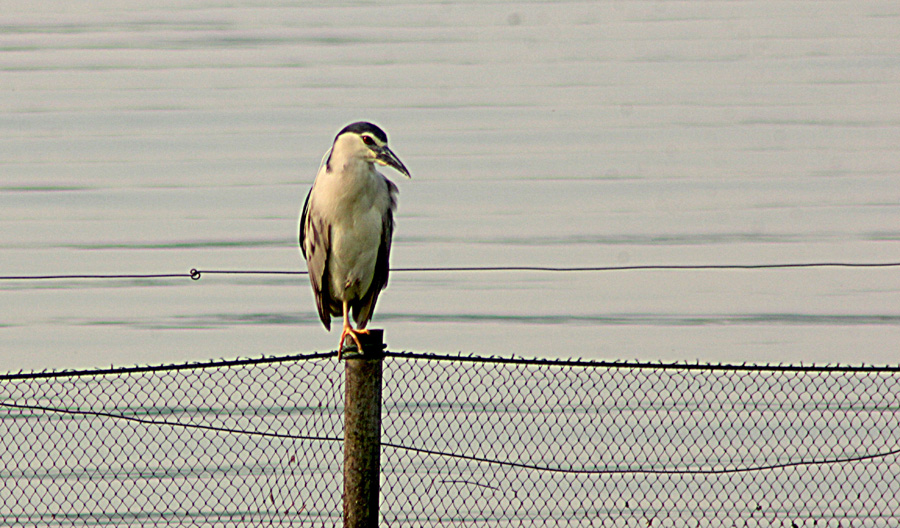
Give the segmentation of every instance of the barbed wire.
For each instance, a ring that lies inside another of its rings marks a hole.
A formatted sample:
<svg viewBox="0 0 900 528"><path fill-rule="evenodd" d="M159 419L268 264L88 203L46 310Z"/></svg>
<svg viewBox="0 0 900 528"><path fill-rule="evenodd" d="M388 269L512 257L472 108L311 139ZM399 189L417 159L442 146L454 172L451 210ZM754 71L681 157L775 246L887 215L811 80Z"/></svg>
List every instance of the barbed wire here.
<svg viewBox="0 0 900 528"><path fill-rule="evenodd" d="M467 354L445 354L402 351L383 351L384 357L438 361L504 364L516 364L528 366L640 369L667 370L736 371L761 371L843 373L895 373L900 372L900 365L853 365L839 364L829 365L726 363L653 362L633 360L605 360L550 358L533 358L510 356L482 356ZM326 359L339 356L337 351L328 351L227 359L219 359L169 364L125 366L104 368L27 371L0 373L0 380L29 379L64 377L83 377L170 371L212 369L260 364L270 364L297 361Z"/></svg>
<svg viewBox="0 0 900 528"><path fill-rule="evenodd" d="M871 269L876 268L900 268L900 262L852 262L822 261L816 262L772 263L752 264L658 264L603 266L448 266L422 267L402 267L392 268L391 272L398 273L443 272L613 272L636 271L685 271L708 270L764 270L787 269L840 268ZM296 270L254 270L216 269L204 270L193 268L187 273L150 273L74 274L14 275L0 276L0 281L57 280L105 280L190 278L198 281L204 275L276 275L297 276L308 275L308 271Z"/></svg>
<svg viewBox="0 0 900 528"><path fill-rule="evenodd" d="M814 372L829 373L874 372L895 373L900 372L900 365L848 365L836 364L832 365L774 364L760 364L746 363L742 364L720 363L653 362L630 360L618 360L614 361L555 358L535 358L426 353L401 351L399 352L385 351L384 356L411 359L419 359L439 361L508 364L519 364L529 366L637 369L670 370L733 371L800 372Z"/></svg>
<svg viewBox="0 0 900 528"><path fill-rule="evenodd" d="M302 353L283 355L276 355L229 359L218 359L170 364L125 366L118 367L62 370L24 371L5 373L0 373L0 381L19 379L102 376L122 374L133 374L145 372L156 372L186 370L215 369L260 364L270 364L304 360L324 359L338 356L338 351Z"/></svg>

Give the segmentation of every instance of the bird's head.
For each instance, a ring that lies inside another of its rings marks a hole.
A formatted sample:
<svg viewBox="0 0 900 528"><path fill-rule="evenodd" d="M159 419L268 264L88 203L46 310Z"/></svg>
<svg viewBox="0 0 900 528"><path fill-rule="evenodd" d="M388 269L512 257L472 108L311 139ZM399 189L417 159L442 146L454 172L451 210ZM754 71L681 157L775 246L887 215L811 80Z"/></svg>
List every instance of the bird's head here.
<svg viewBox="0 0 900 528"><path fill-rule="evenodd" d="M378 126L368 122L356 122L345 127L336 136L333 148L349 149L369 162L392 167L410 179L411 175L405 166L388 146L387 134Z"/></svg>

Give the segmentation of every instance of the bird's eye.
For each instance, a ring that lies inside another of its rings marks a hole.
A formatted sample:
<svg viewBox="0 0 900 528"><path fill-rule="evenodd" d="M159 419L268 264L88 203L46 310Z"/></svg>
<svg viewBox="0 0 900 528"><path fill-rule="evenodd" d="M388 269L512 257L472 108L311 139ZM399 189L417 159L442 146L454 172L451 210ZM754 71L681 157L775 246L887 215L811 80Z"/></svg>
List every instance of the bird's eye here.
<svg viewBox="0 0 900 528"><path fill-rule="evenodd" d="M374 141L372 137L365 135L367 136L362 136L362 139L364 143L368 146L370 146L374 145Z"/></svg>

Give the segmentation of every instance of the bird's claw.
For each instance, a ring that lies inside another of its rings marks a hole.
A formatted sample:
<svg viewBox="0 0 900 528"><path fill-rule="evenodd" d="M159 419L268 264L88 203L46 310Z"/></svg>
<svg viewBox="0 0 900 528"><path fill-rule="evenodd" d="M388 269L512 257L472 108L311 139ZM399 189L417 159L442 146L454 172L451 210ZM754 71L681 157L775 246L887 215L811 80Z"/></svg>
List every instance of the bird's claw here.
<svg viewBox="0 0 900 528"><path fill-rule="evenodd" d="M357 334L364 334L368 335L369 333L368 329L360 329L354 330L349 326L345 326L340 337L338 352L338 360L342 359L342 354L346 337L349 336L357 347L357 352L361 354L363 352L363 348Z"/></svg>

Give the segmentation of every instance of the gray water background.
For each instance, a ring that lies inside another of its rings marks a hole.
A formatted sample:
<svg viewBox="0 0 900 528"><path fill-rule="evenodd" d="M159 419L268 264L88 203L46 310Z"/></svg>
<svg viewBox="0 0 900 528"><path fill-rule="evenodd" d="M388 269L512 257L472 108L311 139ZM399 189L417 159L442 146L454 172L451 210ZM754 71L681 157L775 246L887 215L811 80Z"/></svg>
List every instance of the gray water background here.
<svg viewBox="0 0 900 528"><path fill-rule="evenodd" d="M89 5L3 1L0 17L0 274L187 273L189 269L306 270L296 246L296 219L320 160L338 129L356 119L382 124L414 179L394 178L401 190L392 262L395 267L508 265L601 266L660 264L745 264L828 261L879 262L900 261L900 5L893 1L603 2L345 2L315 6L273 2L131 2L112 0ZM900 354L900 273L895 269L822 269L747 271L644 271L585 273L489 272L395 273L379 302L373 327L383 327L391 350L617 359L897 364ZM166 362L334 349L339 335L323 331L305 276L205 276L201 279L0 281L0 371Z"/></svg>

